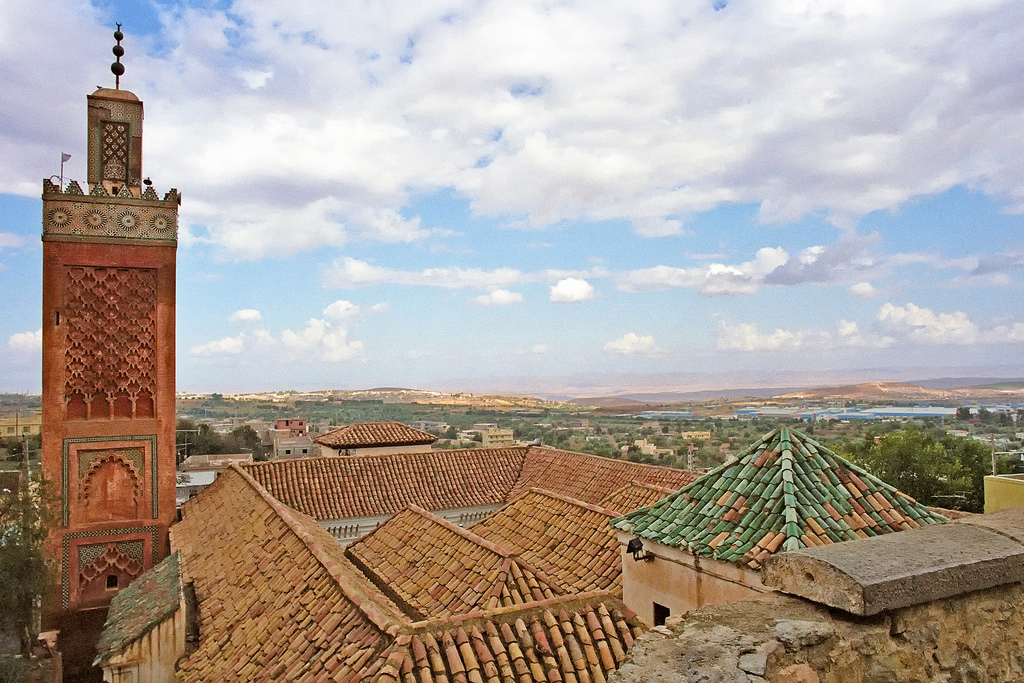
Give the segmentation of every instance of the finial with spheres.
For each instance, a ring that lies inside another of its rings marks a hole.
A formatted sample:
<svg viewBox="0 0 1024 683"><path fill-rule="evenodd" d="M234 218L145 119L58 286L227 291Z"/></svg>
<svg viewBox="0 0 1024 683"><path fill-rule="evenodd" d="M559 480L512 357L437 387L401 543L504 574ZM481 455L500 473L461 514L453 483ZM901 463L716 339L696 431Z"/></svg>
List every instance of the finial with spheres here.
<svg viewBox="0 0 1024 683"><path fill-rule="evenodd" d="M125 72L125 68L120 59L126 53L120 43L124 36L121 30L121 24L117 23L117 28L113 36L118 43L111 49L116 58L115 63L111 64L111 70L115 77L115 89L119 89L119 79Z"/></svg>

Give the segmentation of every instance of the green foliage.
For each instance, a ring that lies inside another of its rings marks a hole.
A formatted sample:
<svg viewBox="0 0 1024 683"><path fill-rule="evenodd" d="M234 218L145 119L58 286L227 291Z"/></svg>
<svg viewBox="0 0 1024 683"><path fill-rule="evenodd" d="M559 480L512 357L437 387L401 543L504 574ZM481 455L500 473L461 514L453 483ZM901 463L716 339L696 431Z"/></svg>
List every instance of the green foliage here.
<svg viewBox="0 0 1024 683"><path fill-rule="evenodd" d="M266 460L265 449L257 432L249 425L238 426L228 434L221 436L209 424L196 422L189 419L178 419L176 427L176 443L177 449L182 458L192 455L219 454L252 453L254 461Z"/></svg>
<svg viewBox="0 0 1024 683"><path fill-rule="evenodd" d="M56 498L40 475L30 475L26 466L11 488L0 489L0 618L11 631L19 634L23 654L27 656L37 635L35 626L38 607L54 586L53 569L43 549L50 529L55 520Z"/></svg>
<svg viewBox="0 0 1024 683"><path fill-rule="evenodd" d="M984 504L984 476L991 473L991 449L981 442L952 436L936 437L933 433L913 427L906 427L877 437L870 431L860 440L846 446L846 455L884 481L925 504L973 512L982 512Z"/></svg>

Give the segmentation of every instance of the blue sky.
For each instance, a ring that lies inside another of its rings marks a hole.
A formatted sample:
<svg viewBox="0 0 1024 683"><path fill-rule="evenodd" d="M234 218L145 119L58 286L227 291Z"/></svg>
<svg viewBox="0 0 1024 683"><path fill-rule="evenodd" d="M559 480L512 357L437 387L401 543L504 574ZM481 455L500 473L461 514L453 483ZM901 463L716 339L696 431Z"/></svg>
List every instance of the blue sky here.
<svg viewBox="0 0 1024 683"><path fill-rule="evenodd" d="M0 19L0 285L0 391L39 391L40 179L59 172L60 151L73 154L65 175L84 177L85 94L108 85L112 24L124 24L127 73L121 83L146 102L144 168L160 191L176 186L183 194L178 260L178 389L184 391L361 388L378 385L569 394L960 376L1024 376L1024 239L1024 10L1018 2L655 2L647 3L435 0L346 4L313 1L111 2L4 0Z"/></svg>

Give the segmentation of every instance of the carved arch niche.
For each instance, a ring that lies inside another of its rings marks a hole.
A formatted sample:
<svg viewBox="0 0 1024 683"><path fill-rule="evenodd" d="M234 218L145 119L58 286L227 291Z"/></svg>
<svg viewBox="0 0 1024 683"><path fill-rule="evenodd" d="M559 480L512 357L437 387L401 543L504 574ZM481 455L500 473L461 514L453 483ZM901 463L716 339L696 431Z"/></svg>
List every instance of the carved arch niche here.
<svg viewBox="0 0 1024 683"><path fill-rule="evenodd" d="M143 465L144 453L142 449L107 449L96 451L79 451L80 480L81 521L87 523L134 520L141 517L144 492Z"/></svg>
<svg viewBox="0 0 1024 683"><path fill-rule="evenodd" d="M80 546L78 552L79 557L78 592L80 604L84 606L109 603L111 595L123 588L143 572L144 541L135 540Z"/></svg>

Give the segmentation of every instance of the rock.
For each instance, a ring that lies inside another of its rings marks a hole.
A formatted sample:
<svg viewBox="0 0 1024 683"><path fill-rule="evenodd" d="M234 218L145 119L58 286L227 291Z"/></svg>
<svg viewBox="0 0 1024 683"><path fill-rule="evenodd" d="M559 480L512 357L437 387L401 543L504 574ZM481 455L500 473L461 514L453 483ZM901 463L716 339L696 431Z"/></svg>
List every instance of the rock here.
<svg viewBox="0 0 1024 683"><path fill-rule="evenodd" d="M753 674L757 676L763 676L767 668L767 656L760 653L752 652L739 655L738 668L749 674Z"/></svg>
<svg viewBox="0 0 1024 683"><path fill-rule="evenodd" d="M814 669L805 663L791 665L785 668L780 671L776 680L779 683L820 683L820 679Z"/></svg>
<svg viewBox="0 0 1024 683"><path fill-rule="evenodd" d="M776 639L782 642L788 652L795 652L805 647L813 646L823 642L836 634L834 627L827 623L810 621L781 620L776 622L774 632Z"/></svg>

